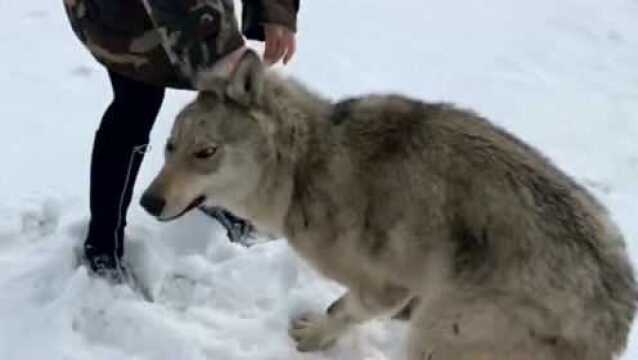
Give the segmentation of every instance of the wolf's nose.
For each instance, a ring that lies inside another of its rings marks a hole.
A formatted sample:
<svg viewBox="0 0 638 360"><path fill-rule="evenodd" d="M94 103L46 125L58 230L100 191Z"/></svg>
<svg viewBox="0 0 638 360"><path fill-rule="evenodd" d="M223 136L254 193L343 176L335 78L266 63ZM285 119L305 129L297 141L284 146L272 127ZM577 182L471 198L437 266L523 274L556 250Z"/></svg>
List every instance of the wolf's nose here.
<svg viewBox="0 0 638 360"><path fill-rule="evenodd" d="M166 202L163 198L148 194L142 196L140 203L143 208L150 214L154 216L159 216L162 212Z"/></svg>

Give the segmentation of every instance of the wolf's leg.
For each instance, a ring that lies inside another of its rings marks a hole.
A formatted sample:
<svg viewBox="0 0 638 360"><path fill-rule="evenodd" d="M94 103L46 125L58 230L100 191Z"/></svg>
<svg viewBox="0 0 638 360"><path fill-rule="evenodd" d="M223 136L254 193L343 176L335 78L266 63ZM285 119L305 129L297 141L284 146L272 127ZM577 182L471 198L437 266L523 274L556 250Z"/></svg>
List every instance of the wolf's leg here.
<svg viewBox="0 0 638 360"><path fill-rule="evenodd" d="M447 294L445 298L429 303L427 307L418 307L414 314L409 335L408 360L565 360L584 359L574 356L556 334L552 334L552 329L556 330L557 326L550 326L551 319L547 318L537 309L507 298L485 296L483 293L463 294Z"/></svg>
<svg viewBox="0 0 638 360"><path fill-rule="evenodd" d="M394 314L404 307L411 299L407 289L394 286L388 286L380 290L359 289L355 291L351 290L329 306L325 315L307 315L292 321L289 335L297 342L297 350L302 351L314 351L324 349L333 345L339 336L355 325L386 314Z"/></svg>

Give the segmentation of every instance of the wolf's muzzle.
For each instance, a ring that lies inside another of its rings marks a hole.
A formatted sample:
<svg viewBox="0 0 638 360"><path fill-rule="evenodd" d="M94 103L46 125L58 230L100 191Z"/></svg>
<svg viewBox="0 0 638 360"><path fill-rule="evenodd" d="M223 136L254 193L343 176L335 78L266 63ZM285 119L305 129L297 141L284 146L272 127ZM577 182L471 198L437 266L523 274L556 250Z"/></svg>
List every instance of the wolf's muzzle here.
<svg viewBox="0 0 638 360"><path fill-rule="evenodd" d="M203 204L206 200L205 196L198 197L189 204L186 208L176 215L164 219L161 215L166 205L166 201L164 199L148 194L144 194L140 202L141 206L150 214L156 217L159 221L166 222L179 218L193 209L198 207Z"/></svg>
<svg viewBox="0 0 638 360"><path fill-rule="evenodd" d="M189 204L187 208L182 211L181 213L174 217L170 219L167 219L167 221L170 220L177 218L200 206L206 201L206 197L204 196L200 196L194 200Z"/></svg>

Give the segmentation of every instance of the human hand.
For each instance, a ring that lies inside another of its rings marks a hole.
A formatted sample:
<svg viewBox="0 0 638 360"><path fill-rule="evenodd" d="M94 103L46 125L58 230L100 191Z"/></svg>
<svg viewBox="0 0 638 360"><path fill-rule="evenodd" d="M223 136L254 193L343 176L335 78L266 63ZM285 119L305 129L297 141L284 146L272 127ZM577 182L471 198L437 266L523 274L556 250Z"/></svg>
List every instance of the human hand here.
<svg viewBox="0 0 638 360"><path fill-rule="evenodd" d="M296 50L296 40L295 33L282 25L274 24L264 24L265 38L265 43L264 62L268 65L272 65L283 59L283 64L286 65L294 55Z"/></svg>

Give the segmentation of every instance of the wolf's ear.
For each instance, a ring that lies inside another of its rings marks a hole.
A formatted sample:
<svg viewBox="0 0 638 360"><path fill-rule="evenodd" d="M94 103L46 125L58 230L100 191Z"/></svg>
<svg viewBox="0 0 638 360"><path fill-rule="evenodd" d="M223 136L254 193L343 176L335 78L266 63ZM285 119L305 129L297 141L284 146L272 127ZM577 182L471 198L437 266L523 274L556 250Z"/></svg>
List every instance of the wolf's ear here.
<svg viewBox="0 0 638 360"><path fill-rule="evenodd" d="M212 94L216 99L223 99L225 89L228 83L228 79L223 77L221 74L212 70L208 70L206 71L202 71L196 75L194 85L195 89L199 90L200 94L210 98Z"/></svg>
<svg viewBox="0 0 638 360"><path fill-rule="evenodd" d="M240 104L247 106L252 105L259 104L261 99L263 88L264 66L258 55L253 51L249 50L244 53L238 65L227 86L226 91L227 96Z"/></svg>

